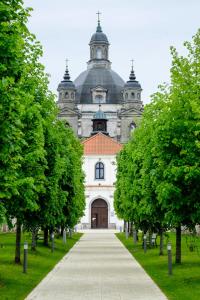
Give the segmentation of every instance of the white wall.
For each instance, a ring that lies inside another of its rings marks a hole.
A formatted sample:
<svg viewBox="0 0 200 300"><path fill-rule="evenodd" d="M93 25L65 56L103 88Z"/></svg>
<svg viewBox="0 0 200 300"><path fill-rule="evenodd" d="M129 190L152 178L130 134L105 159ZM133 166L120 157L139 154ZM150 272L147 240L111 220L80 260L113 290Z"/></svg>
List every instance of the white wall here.
<svg viewBox="0 0 200 300"><path fill-rule="evenodd" d="M118 219L114 211L113 203L114 197L114 189L115 189L114 185L116 178L116 159L114 155L89 155L84 157L83 169L86 175L85 182L85 187L86 205L85 214L81 220L82 227L89 228L91 227L91 205L94 200L98 198L104 199L108 205L108 226L111 228L115 228L119 229L119 227L123 225L123 221ZM105 171L105 180L95 180L95 164L100 161L104 163Z"/></svg>

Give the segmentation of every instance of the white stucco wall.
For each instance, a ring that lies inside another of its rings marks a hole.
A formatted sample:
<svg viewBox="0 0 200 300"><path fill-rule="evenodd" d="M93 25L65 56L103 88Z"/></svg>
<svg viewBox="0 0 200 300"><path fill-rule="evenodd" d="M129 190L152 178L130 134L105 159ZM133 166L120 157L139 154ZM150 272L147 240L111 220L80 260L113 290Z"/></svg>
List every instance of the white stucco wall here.
<svg viewBox="0 0 200 300"><path fill-rule="evenodd" d="M100 198L106 201L108 205L108 228L118 228L123 225L123 221L118 219L114 211L113 203L114 197L114 189L115 189L114 185L116 178L116 159L114 155L89 155L84 157L83 168L86 176L85 181L85 187L86 207L84 215L81 220L81 224L79 225L83 228L91 228L91 206L93 201ZM101 180L95 180L95 164L100 161L104 164L105 175L105 179Z"/></svg>

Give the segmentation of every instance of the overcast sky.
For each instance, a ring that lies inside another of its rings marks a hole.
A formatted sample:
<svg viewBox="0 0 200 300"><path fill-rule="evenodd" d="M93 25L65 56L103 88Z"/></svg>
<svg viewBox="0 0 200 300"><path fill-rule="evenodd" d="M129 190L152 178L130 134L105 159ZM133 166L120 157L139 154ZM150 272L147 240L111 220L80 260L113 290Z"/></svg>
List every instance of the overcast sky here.
<svg viewBox="0 0 200 300"><path fill-rule="evenodd" d="M33 8L32 16L29 21L29 28L36 36L43 46L44 54L42 61L46 67L46 71L51 74L50 83L50 89L56 93L57 86L63 76L65 69L65 59L69 58L69 68L72 81L83 71L86 69L86 63L89 59L89 48L88 44L92 34L96 31L97 19L96 13L98 10L102 13L101 18L101 23L103 31L108 37L110 44L110 59L112 63L112 69L118 73L126 82L130 73L131 62L129 61L134 58L134 67L137 79L141 83L143 90L142 98L145 103L149 102L151 94L155 92L159 84L163 82L169 82L169 72L171 61L169 48L172 44L177 48L180 53L184 53L183 42L186 40L190 40L200 26L200 0L106 0L25 0L25 6L29 6Z"/></svg>

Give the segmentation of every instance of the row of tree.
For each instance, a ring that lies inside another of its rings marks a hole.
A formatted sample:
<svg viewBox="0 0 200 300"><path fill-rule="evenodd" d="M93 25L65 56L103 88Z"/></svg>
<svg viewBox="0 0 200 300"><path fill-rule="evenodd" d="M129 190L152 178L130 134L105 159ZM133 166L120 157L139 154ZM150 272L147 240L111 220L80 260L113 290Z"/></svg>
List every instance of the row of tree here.
<svg viewBox="0 0 200 300"><path fill-rule="evenodd" d="M198 30L191 43L187 42L184 45L187 51L185 57L178 54L175 48L171 47L172 60L171 75L171 84L159 86L159 91L152 96L151 103L145 106L144 113L140 125L134 132L130 140L120 153L117 159L118 165L116 188L114 200L115 209L119 217L130 222L134 222L136 229L140 229L147 233L147 230L160 232L162 243L163 231L170 228L176 228L176 262L181 263L181 227L185 226L190 229L194 228L196 224L200 224L200 104L200 30Z"/></svg>
<svg viewBox="0 0 200 300"><path fill-rule="evenodd" d="M20 249L21 229L22 225L32 231L34 242L38 228L43 228L45 235L45 243L48 243L48 232L53 231L55 227L73 227L82 216L85 204L84 197L84 177L82 169L82 146L69 127L67 123L65 124L57 119L58 111L55 102L55 98L48 88L48 78L40 61L42 50L34 35L30 33L27 27L27 22L31 9L24 9L22 0L2 0L0 6L0 137L0 222L4 217L11 226L16 219L16 249L15 262L20 263Z"/></svg>

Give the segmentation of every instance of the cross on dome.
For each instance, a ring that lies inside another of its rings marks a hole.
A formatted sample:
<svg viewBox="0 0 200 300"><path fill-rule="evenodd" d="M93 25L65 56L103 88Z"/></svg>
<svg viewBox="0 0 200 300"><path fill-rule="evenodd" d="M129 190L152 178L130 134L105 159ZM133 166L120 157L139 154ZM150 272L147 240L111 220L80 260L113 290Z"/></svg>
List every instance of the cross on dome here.
<svg viewBox="0 0 200 300"><path fill-rule="evenodd" d="M134 60L132 58L131 63L132 63L131 66L132 72L133 70L133 66Z"/></svg>
<svg viewBox="0 0 200 300"><path fill-rule="evenodd" d="M96 14L98 15L98 24L96 32L102 32L101 26L100 23L100 16L101 12L98 11Z"/></svg>
<svg viewBox="0 0 200 300"><path fill-rule="evenodd" d="M98 22L100 22L100 16L102 13L98 11L96 14L98 15Z"/></svg>

